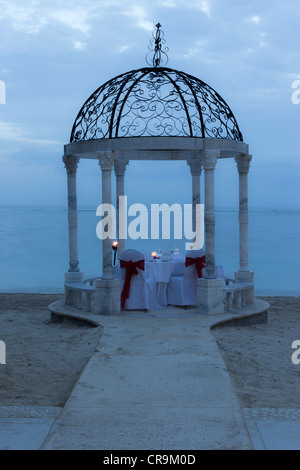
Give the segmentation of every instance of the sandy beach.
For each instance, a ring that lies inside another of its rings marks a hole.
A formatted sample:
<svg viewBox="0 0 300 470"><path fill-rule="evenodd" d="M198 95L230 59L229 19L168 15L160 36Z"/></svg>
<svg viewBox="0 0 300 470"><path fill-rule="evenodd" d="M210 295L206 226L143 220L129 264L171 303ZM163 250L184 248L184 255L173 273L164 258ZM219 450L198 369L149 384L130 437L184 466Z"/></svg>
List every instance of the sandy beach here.
<svg viewBox="0 0 300 470"><path fill-rule="evenodd" d="M63 406L71 392L80 374L94 350L101 334L101 328L73 325L69 323L50 323L50 313L47 307L50 303L61 298L61 295L30 294L0 294L0 339L6 343L6 365L0 365L0 405Z"/></svg>
<svg viewBox="0 0 300 470"><path fill-rule="evenodd" d="M267 324L258 324L250 326L226 326L212 330L213 331L229 372L239 400L242 407L249 408L275 408L300 409L300 366L292 363L291 357L294 350L290 347L293 341L300 338L300 297L259 297L269 302L270 306Z"/></svg>
<svg viewBox="0 0 300 470"><path fill-rule="evenodd" d="M0 405L63 406L89 358L93 353L101 334L101 328L74 325L69 323L51 323L47 306L55 300L62 299L62 295L34 294L0 294L0 339L6 342L6 365L0 366ZM294 365L291 360L292 351L291 346L293 341L300 338L300 298L290 297L264 297L271 305L268 316L268 323L249 326L223 326L212 330L223 356L242 407L285 408L300 408L299 392L300 374L299 365Z"/></svg>

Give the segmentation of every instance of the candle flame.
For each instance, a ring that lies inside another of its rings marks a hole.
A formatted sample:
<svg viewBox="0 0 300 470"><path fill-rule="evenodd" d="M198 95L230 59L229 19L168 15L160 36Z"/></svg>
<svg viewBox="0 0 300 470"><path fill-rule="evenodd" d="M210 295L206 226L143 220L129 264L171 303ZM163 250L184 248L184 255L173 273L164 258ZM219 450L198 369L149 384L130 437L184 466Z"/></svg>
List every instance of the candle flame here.
<svg viewBox="0 0 300 470"><path fill-rule="evenodd" d="M156 257L157 256L157 252L155 251L154 250L151 254L152 257Z"/></svg>
<svg viewBox="0 0 300 470"><path fill-rule="evenodd" d="M112 246L116 248L118 245L118 241L114 241L112 245Z"/></svg>

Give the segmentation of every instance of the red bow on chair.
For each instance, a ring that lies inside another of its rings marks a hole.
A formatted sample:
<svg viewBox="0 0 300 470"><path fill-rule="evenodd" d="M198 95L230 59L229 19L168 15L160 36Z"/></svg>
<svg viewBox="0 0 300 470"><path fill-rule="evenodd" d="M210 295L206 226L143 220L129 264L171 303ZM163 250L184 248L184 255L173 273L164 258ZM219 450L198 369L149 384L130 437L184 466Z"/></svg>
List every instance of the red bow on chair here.
<svg viewBox="0 0 300 470"><path fill-rule="evenodd" d="M129 298L130 292L130 287L132 275L137 275L138 273L137 268L138 268L144 271L145 267L145 263L144 260L140 260L135 262L131 261L128 261L120 260L120 267L126 269L126 274L122 292L121 295L121 308L124 308L126 299Z"/></svg>
<svg viewBox="0 0 300 470"><path fill-rule="evenodd" d="M203 257L194 258L186 257L185 266L186 267L188 267L194 264L196 264L197 272L198 274L198 278L202 278L203 277L202 272L202 270L205 266L205 256L201 256Z"/></svg>

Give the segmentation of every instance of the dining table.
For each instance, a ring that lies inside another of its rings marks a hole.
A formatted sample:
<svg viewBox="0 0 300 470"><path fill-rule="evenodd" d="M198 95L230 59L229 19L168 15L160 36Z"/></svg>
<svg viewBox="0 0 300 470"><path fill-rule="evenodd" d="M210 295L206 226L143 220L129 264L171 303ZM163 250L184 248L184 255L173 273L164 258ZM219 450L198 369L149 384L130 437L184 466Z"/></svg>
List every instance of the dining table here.
<svg viewBox="0 0 300 470"><path fill-rule="evenodd" d="M145 259L145 277L152 279L155 283L155 291L156 293L153 308L157 309L166 307L168 305L167 296L167 290L169 281L172 276L184 276L185 262L185 257L180 255L176 256L174 258L164 259L149 257ZM216 277L225 279L225 275L223 266L216 266ZM115 269L115 278L121 278L121 269L119 263Z"/></svg>
<svg viewBox="0 0 300 470"><path fill-rule="evenodd" d="M179 258L164 260L158 259L151 259L145 260L145 277L154 280L156 289L156 297L154 303L154 308L162 308L168 306L167 297L167 287L171 276L184 276L185 260L183 256ZM121 278L121 270L118 264L115 269L115 278Z"/></svg>
<svg viewBox="0 0 300 470"><path fill-rule="evenodd" d="M181 259L172 259L164 261L158 259L150 260L145 262L145 270L146 278L150 278L153 279L156 285L156 291L155 308L162 308L168 306L167 297L167 287L171 276L184 276L185 258Z"/></svg>

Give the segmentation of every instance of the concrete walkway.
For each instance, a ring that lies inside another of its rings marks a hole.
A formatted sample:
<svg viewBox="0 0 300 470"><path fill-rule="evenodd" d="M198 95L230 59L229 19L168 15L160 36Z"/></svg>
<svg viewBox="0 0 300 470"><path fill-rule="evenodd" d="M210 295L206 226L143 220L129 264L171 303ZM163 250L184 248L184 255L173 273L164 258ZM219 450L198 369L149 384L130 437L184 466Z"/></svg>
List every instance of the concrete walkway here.
<svg viewBox="0 0 300 470"><path fill-rule="evenodd" d="M60 407L32 406L0 406L0 450L37 450L41 447L51 428L62 411Z"/></svg>
<svg viewBox="0 0 300 470"><path fill-rule="evenodd" d="M56 421L43 444L42 449L164 450L213 449L253 449L252 443L245 420L232 386L229 374L210 329L212 324L235 316L231 314L211 317L198 315L192 310L178 312L178 308L145 313L103 317L90 315L90 320L101 324L104 329L99 345L72 392L60 416ZM262 307L269 305L262 302Z"/></svg>
<svg viewBox="0 0 300 470"><path fill-rule="evenodd" d="M158 450L245 449L277 450L300 449L300 410L272 409L240 409L229 375L210 330L213 324L242 317L242 321L248 322L264 320L267 303L257 300L254 309L243 309L226 315L210 317L198 316L194 310L165 309L144 314L130 314L117 317L107 317L85 314L63 307L59 301L51 306L54 320L88 321L93 324L104 326L103 335L95 353L91 358L71 394L64 408L16 406L0 406L0 449L34 449Z"/></svg>

